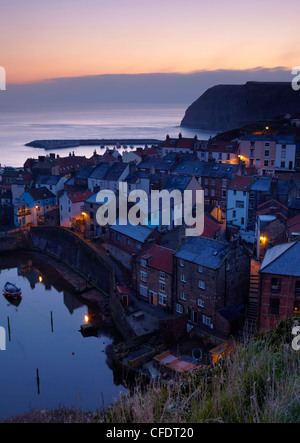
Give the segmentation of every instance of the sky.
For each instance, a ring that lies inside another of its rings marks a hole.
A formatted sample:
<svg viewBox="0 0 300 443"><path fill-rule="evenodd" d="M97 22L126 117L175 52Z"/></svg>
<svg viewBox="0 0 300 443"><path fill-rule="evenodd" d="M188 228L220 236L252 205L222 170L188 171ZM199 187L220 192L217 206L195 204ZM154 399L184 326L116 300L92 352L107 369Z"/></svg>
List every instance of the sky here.
<svg viewBox="0 0 300 443"><path fill-rule="evenodd" d="M16 0L0 0L1 9L0 22L0 66L5 67L7 84L20 84L36 82L47 79L101 75L107 74L174 73L189 73L197 71L234 70L252 70L259 67L268 68L284 67L288 70L300 65L299 32L300 0L226 0L205 1L201 0Z"/></svg>

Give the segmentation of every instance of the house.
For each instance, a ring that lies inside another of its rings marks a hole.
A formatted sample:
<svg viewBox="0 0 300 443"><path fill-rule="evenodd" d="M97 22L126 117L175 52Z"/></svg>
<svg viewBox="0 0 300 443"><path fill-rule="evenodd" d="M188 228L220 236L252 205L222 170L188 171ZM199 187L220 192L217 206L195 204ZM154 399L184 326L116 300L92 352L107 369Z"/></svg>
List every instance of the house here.
<svg viewBox="0 0 300 443"><path fill-rule="evenodd" d="M72 154L70 151L69 156L65 157L61 157L57 156L56 161L58 164L58 174L62 176L66 176L69 177L72 173L74 174L79 172L83 166L85 166L87 162L87 160L85 156L75 156L74 151Z"/></svg>
<svg viewBox="0 0 300 443"><path fill-rule="evenodd" d="M20 202L14 206L14 210L15 226L25 226L28 224L32 224L36 225L40 222L43 223L44 219L45 213L52 210L56 204L56 197L50 190L45 187L39 188L34 188L26 190L20 197Z"/></svg>
<svg viewBox="0 0 300 443"><path fill-rule="evenodd" d="M136 261L136 291L142 299L159 308L172 312L173 304L173 250L154 244L144 253L139 256Z"/></svg>
<svg viewBox="0 0 300 443"><path fill-rule="evenodd" d="M255 232L256 240L256 255L258 260L261 262L268 248L275 245L280 244L286 241L286 218L281 214L279 213L275 215L257 215L256 228Z"/></svg>
<svg viewBox="0 0 300 443"><path fill-rule="evenodd" d="M37 188L45 187L49 190L57 197L59 191L62 191L64 188L64 184L67 180L67 178L66 177L62 177L59 175L50 175L48 176L39 176L36 181L35 186Z"/></svg>
<svg viewBox="0 0 300 443"><path fill-rule="evenodd" d="M295 140L293 136L277 136L276 146L275 167L275 171L295 171L296 153L296 145Z"/></svg>
<svg viewBox="0 0 300 443"><path fill-rule="evenodd" d="M186 152L191 153L194 151L195 147L195 143L197 143L197 137L191 138L183 137L181 133L180 132L178 138L172 138L167 135L165 141L163 142L161 150L162 150L162 156L164 156L171 152L180 153Z"/></svg>
<svg viewBox="0 0 300 443"><path fill-rule="evenodd" d="M223 164L215 163L215 161L208 162L206 167L202 174L201 181L201 185L204 191L204 196L205 204L213 207L217 206L221 212L221 217L217 220L225 219L226 215L227 199L227 190L231 182L237 174L239 169L238 165L227 164Z"/></svg>
<svg viewBox="0 0 300 443"><path fill-rule="evenodd" d="M32 180L25 180L21 178L16 180L11 184L12 200L12 204L17 206L20 202L21 195L28 189L30 188L32 184Z"/></svg>
<svg viewBox="0 0 300 443"><path fill-rule="evenodd" d="M30 164L31 168L32 169L28 172L31 172L34 180L35 180L40 176L44 176L59 175L59 164L55 157L55 156L56 155L51 153L49 156L39 156L37 160L33 160L35 161L33 163L29 162L26 165Z"/></svg>
<svg viewBox="0 0 300 443"><path fill-rule="evenodd" d="M171 171L176 161L172 160L166 160L158 158L152 158L150 157L143 161L137 165L137 170L141 171L142 172L146 172L152 174L160 174L165 175L170 174Z"/></svg>
<svg viewBox="0 0 300 443"><path fill-rule="evenodd" d="M112 257L121 262L124 267L131 271L132 271L132 267L137 256L147 249L152 242L159 243L160 235L156 228L140 225L134 226L128 223L124 225L119 224L119 218L115 225L109 225L108 228L109 250Z"/></svg>
<svg viewBox="0 0 300 443"><path fill-rule="evenodd" d="M288 170L293 171L295 167L296 144L293 136L262 134L247 134L242 139L240 145L240 159L246 163L246 167L255 167L259 174L260 175L274 175L275 171L283 171Z"/></svg>
<svg viewBox="0 0 300 443"><path fill-rule="evenodd" d="M101 207L103 203L98 201L97 197L98 193L92 193L89 197L85 199L83 203L84 207L83 207L85 227L85 233L86 237L92 240L97 240L108 241L109 235L108 226L100 226L97 221L97 210ZM118 205L116 208L118 212ZM118 203L118 199L115 201Z"/></svg>
<svg viewBox="0 0 300 443"><path fill-rule="evenodd" d="M262 204L270 200L276 200L284 206L289 207L291 203L296 196L298 192L297 187L293 179L289 180L280 180L275 176L273 177L255 177L250 187L249 201L248 222L248 228L255 230L256 215L257 207Z"/></svg>
<svg viewBox="0 0 300 443"><path fill-rule="evenodd" d="M231 183L228 189L227 194L226 222L227 226L233 226L239 229L247 230L248 226L247 222L248 222L249 195L249 191L253 180L251 176L236 176Z"/></svg>
<svg viewBox="0 0 300 443"><path fill-rule="evenodd" d="M231 142L223 141L217 141L211 140L206 143L202 142L199 146L199 150L197 153L199 160L208 162L210 159L214 159L217 163L238 164L239 162L239 156L238 158L239 150L239 143L235 141L229 141Z"/></svg>
<svg viewBox="0 0 300 443"><path fill-rule="evenodd" d="M88 189L89 189L93 192L99 191L100 189L104 189L104 178L111 165L110 163L100 163L99 165L95 167L88 177Z"/></svg>
<svg viewBox="0 0 300 443"><path fill-rule="evenodd" d="M280 320L292 317L295 312L299 312L300 306L300 241L293 241L293 242L277 245L267 250L259 271L260 277L260 285L258 305L258 328L261 330L269 330L273 328L278 324Z"/></svg>
<svg viewBox="0 0 300 443"><path fill-rule="evenodd" d="M237 239L232 240L229 244L202 237L188 237L174 254L174 273L175 311L180 314L188 313L189 321L194 327L198 326L207 331L211 330L220 335L226 335L228 331L228 325L223 329L224 322L218 323L217 315L218 311L229 305L234 305L238 310L241 305L245 305L248 299L250 272L250 257L248 253L239 243ZM233 328L238 324L235 317ZM239 320L243 316L240 312Z"/></svg>
<svg viewBox="0 0 300 443"><path fill-rule="evenodd" d="M286 224L287 228L287 233L286 231L287 236L286 241L290 242L300 237L300 214L297 215L287 220Z"/></svg>
<svg viewBox="0 0 300 443"><path fill-rule="evenodd" d="M84 191L65 191L59 199L60 221L60 226L71 228L74 228L76 223L79 224L84 225L85 220L84 205L85 200L91 195L91 190L86 190Z"/></svg>
<svg viewBox="0 0 300 443"><path fill-rule="evenodd" d="M246 134L242 139L240 143L240 159L246 163L246 167L255 167L260 175L273 175L275 171L276 149L277 137L273 135L267 134Z"/></svg>
<svg viewBox="0 0 300 443"><path fill-rule="evenodd" d="M172 175L179 175L186 176L195 177L200 184L201 184L201 178L208 164L207 162L195 161L184 160L175 165L172 171Z"/></svg>
<svg viewBox="0 0 300 443"><path fill-rule="evenodd" d="M124 180L129 173L130 171L130 165L126 163L115 162L111 164L110 163L110 167L106 173L104 177L104 189L107 189L112 191L115 192L119 189L119 182L124 181Z"/></svg>

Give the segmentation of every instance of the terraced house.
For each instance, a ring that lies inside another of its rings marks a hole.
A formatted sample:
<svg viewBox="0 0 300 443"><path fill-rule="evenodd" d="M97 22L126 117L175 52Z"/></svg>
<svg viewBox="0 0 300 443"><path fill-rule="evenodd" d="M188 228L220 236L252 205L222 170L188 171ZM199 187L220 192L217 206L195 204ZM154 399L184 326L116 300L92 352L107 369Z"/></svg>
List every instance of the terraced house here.
<svg viewBox="0 0 300 443"><path fill-rule="evenodd" d="M249 253L239 244L237 239L232 240L229 244L201 237L189 237L174 254L174 288L176 296L175 311L180 314L187 313L191 325L212 331L223 336L227 336L234 332L242 320L242 313L241 306L245 306L248 298L249 287L250 261Z"/></svg>

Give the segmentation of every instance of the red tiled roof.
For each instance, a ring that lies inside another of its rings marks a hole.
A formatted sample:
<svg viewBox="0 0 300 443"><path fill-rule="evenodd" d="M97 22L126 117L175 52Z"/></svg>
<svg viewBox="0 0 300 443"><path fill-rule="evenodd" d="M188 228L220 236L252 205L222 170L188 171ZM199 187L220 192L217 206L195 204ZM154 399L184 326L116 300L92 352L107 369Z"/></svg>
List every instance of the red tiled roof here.
<svg viewBox="0 0 300 443"><path fill-rule="evenodd" d="M164 141L163 146L164 148L168 147L172 148L173 147L181 149L189 149L193 148L195 143L195 139L193 138L186 138L182 137L180 138L168 138Z"/></svg>
<svg viewBox="0 0 300 443"><path fill-rule="evenodd" d="M232 182L229 188L229 190L245 191L249 189L251 185L252 181L253 178L250 176L236 176Z"/></svg>
<svg viewBox="0 0 300 443"><path fill-rule="evenodd" d="M69 198L72 202L73 203L83 202L84 201L92 194L90 190L85 190L87 191L73 192L69 192L68 195Z"/></svg>
<svg viewBox="0 0 300 443"><path fill-rule="evenodd" d="M220 225L216 222L209 218L208 216L204 215L204 230L201 236L207 238L212 238L220 229Z"/></svg>
<svg viewBox="0 0 300 443"><path fill-rule="evenodd" d="M130 291L127 287L121 286L117 286L117 292L118 290L119 294L126 295L130 295Z"/></svg>
<svg viewBox="0 0 300 443"><path fill-rule="evenodd" d="M149 259L147 265L158 270L169 274L173 274L173 255L174 251L170 249L158 245L154 245L140 258L145 259Z"/></svg>
<svg viewBox="0 0 300 443"><path fill-rule="evenodd" d="M287 220L286 224L287 222L287 227L289 228L294 226L300 223L300 214L297 215L292 218L288 220Z"/></svg>
<svg viewBox="0 0 300 443"><path fill-rule="evenodd" d="M258 204L257 210L266 206L266 207L270 208L269 204L272 203L275 205L279 206L286 210L288 210L288 208L277 200L276 199L272 199L267 201L263 203L262 202L259 206Z"/></svg>

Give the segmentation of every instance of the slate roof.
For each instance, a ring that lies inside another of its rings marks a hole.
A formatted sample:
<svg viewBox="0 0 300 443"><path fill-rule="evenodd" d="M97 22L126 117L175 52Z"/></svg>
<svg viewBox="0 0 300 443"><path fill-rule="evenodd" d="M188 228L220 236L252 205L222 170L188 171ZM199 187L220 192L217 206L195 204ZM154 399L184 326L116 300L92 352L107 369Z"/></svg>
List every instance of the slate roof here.
<svg viewBox="0 0 300 443"><path fill-rule="evenodd" d="M124 171L128 166L128 164L126 163L114 162L110 167L104 177L105 180L118 181L120 177Z"/></svg>
<svg viewBox="0 0 300 443"><path fill-rule="evenodd" d="M261 273L267 273L279 275L295 276L300 277L300 243L298 240L293 242L277 245L267 250L259 271Z"/></svg>
<svg viewBox="0 0 300 443"><path fill-rule="evenodd" d="M271 189L271 178L265 178L261 177L254 181L255 182L251 185L250 190L251 191L265 192L269 193Z"/></svg>
<svg viewBox="0 0 300 443"><path fill-rule="evenodd" d="M44 176L39 176L36 182L37 185L56 185L59 181L62 178L58 175L42 175Z"/></svg>
<svg viewBox="0 0 300 443"><path fill-rule="evenodd" d="M91 194L91 191L89 190L85 190L87 191L82 191L76 192L72 191L68 192L68 196L72 203L76 203L85 201Z"/></svg>
<svg viewBox="0 0 300 443"><path fill-rule="evenodd" d="M182 162L178 163L173 170L173 173L177 173L183 175L188 175L201 177L203 173L208 165L207 162L193 161L180 161Z"/></svg>
<svg viewBox="0 0 300 443"><path fill-rule="evenodd" d="M143 161L137 165L137 168L141 170L142 169L150 169L154 168L156 170L169 171L172 167L174 163L173 161L154 158L148 158L144 161Z"/></svg>
<svg viewBox="0 0 300 443"><path fill-rule="evenodd" d="M202 175L205 177L219 178L224 179L231 179L235 176L233 175L238 172L239 167L238 165L234 165L222 163L208 162L206 167Z"/></svg>
<svg viewBox="0 0 300 443"><path fill-rule="evenodd" d="M163 189L170 190L178 190L182 193L186 188L190 182L192 178L190 177L183 176L177 175L179 176L174 175L176 176L169 176L163 186Z"/></svg>
<svg viewBox="0 0 300 443"><path fill-rule="evenodd" d="M252 177L246 176L238 176L236 177L235 177L231 184L229 188L229 190L246 191L248 191L251 185L252 181Z"/></svg>
<svg viewBox="0 0 300 443"><path fill-rule="evenodd" d="M132 225L128 223L129 224L123 225L118 225L118 219L117 221L117 225L112 225L111 224L110 229L125 236L129 237L139 242L144 243L152 232L153 232L153 229L146 226L139 225L135 226Z"/></svg>
<svg viewBox="0 0 300 443"><path fill-rule="evenodd" d="M229 252L229 245L210 239L202 237L187 237L185 241L176 252L175 255L176 258L181 259L212 269L217 269L221 264Z"/></svg>
<svg viewBox="0 0 300 443"><path fill-rule="evenodd" d="M33 188L26 191L33 199L35 201L56 197L55 196L49 189L45 187L41 187L39 188Z"/></svg>
<svg viewBox="0 0 300 443"><path fill-rule="evenodd" d="M76 174L76 177L79 179L85 179L89 178L90 174L93 172L94 168L95 167L91 167L85 166Z"/></svg>
<svg viewBox="0 0 300 443"><path fill-rule="evenodd" d="M110 167L110 164L108 163L101 163L97 166L96 166L90 175L89 178L94 179L103 180L105 175Z"/></svg>

